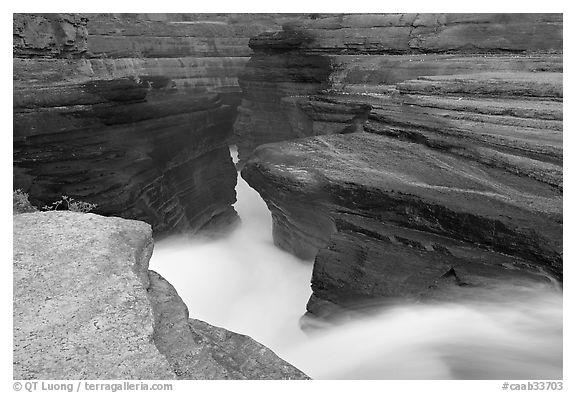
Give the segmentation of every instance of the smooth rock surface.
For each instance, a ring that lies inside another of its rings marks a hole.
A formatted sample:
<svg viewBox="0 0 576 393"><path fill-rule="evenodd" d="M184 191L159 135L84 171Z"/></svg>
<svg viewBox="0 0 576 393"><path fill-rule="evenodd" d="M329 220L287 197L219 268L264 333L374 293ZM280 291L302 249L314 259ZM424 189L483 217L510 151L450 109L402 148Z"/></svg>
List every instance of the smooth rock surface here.
<svg viewBox="0 0 576 393"><path fill-rule="evenodd" d="M445 153L481 162L491 167L502 169L520 177L529 177L562 190L563 184L562 158L563 154L562 73L533 72L528 74L520 73L500 73L496 75L488 73L421 78L400 83L397 90L386 95L367 95L362 100L370 103L373 109L363 129L385 136L421 144ZM429 87L428 81L433 81L435 88Z"/></svg>
<svg viewBox="0 0 576 393"><path fill-rule="evenodd" d="M328 135L260 146L242 170L242 175L263 197L273 215L275 244L303 258L316 258L312 281L313 295L307 307L310 312L321 316L326 310L325 302L352 307L355 303L388 298L428 298L436 296L429 292L444 275L455 276L457 286L488 287L502 280L509 283L550 282L547 277L562 280L562 193L555 188L528 177L520 177L472 160L467 160L418 144L367 133L355 133L344 135Z"/></svg>

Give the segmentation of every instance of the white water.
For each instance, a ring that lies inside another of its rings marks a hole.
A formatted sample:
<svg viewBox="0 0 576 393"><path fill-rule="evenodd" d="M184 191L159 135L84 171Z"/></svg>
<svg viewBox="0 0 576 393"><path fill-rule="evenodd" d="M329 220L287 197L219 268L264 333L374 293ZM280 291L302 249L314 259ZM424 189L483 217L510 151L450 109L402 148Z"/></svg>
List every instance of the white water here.
<svg viewBox="0 0 576 393"><path fill-rule="evenodd" d="M521 288L505 288L483 296L478 301L455 304L415 305L401 305L390 307L371 317L352 321L308 335L300 331L299 322L310 294L311 262L304 262L274 247L271 237L271 218L264 202L239 176L236 208L243 222L227 239L206 242L172 238L156 243L150 267L172 283L188 307L190 316L233 331L251 336L315 379L562 379L562 292L547 287Z"/></svg>

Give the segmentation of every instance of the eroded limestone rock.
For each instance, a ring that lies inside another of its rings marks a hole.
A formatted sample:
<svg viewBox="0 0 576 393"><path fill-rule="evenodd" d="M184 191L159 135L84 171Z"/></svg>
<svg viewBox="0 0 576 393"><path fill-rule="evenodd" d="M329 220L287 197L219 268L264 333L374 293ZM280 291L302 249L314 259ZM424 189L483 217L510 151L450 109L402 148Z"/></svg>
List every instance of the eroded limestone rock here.
<svg viewBox="0 0 576 393"><path fill-rule="evenodd" d="M488 287L504 282L510 285L521 283L550 282L549 278L562 280L562 192L533 178L518 176L473 160L466 160L420 144L396 140L369 133L354 133L345 135L330 135L260 146L242 170L242 176L262 195L273 215L275 245L306 259L315 258L312 282L313 294L307 309L318 316L326 312L326 302L350 307L363 302L389 298L415 299L434 297L429 292L445 274L454 270L461 286Z"/></svg>
<svg viewBox="0 0 576 393"><path fill-rule="evenodd" d="M328 16L286 24L281 32L260 34L249 43L255 52L239 80L245 94L235 125L241 158L247 163L241 175L262 195L273 215L273 234L276 245L300 257L315 260L309 312L324 316L340 308L397 298L416 300L465 296L466 288L493 288L498 285L528 285L562 279L562 94L562 15L555 14L368 14Z"/></svg>

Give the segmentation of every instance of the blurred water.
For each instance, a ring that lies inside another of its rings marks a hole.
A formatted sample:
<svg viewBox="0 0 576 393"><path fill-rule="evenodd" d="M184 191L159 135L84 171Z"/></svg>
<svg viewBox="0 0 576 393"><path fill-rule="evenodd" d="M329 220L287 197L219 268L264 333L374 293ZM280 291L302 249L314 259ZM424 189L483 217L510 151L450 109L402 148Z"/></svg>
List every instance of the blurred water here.
<svg viewBox="0 0 576 393"><path fill-rule="evenodd" d="M190 316L233 331L251 336L312 377L320 379L562 379L562 292L551 287L503 288L478 297L481 301L469 301L457 304L403 305L389 307L370 317L360 318L307 335L298 326L310 293L311 262L304 262L274 247L271 236L272 221L264 201L238 176L236 208L243 222L228 238L212 241L194 241L178 238L167 239L156 243L150 267L172 283L189 308Z"/></svg>

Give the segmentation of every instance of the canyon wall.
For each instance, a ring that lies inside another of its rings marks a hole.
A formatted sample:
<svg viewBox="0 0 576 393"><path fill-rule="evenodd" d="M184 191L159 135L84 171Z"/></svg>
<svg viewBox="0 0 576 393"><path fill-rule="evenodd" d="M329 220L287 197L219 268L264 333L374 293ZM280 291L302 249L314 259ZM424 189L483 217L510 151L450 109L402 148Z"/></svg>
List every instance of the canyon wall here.
<svg viewBox="0 0 576 393"><path fill-rule="evenodd" d="M13 277L14 282L13 331L13 379L137 379L141 380L164 379L308 379L304 374L275 355L272 351L248 337L188 317L188 310L172 286L156 273L147 269L153 247L152 228L144 222L113 217L62 211L58 212L26 213L13 216Z"/></svg>
<svg viewBox="0 0 576 393"><path fill-rule="evenodd" d="M529 285L562 281L562 15L552 14L372 14L332 16L286 24L281 32L260 34L249 42L255 52L239 82L245 94L234 126L245 167L241 175L262 195L273 215L275 245L305 259L315 259L309 313L325 316L340 308L389 299L443 299L467 296L469 288L495 288L499 285Z"/></svg>
<svg viewBox="0 0 576 393"><path fill-rule="evenodd" d="M155 233L210 231L234 222L237 218L234 210L236 173L228 151L240 93L236 77L252 53L247 44L250 36L280 28L279 23L288 17L280 15L153 14L14 14L13 37L14 91L14 187L29 193L31 201L38 206L49 205L64 195L95 204L97 213L144 220L153 226Z"/></svg>
<svg viewBox="0 0 576 393"><path fill-rule="evenodd" d="M343 93L387 94L391 85L422 76L465 74L480 72L562 71L562 16L557 14L367 14L363 15L332 15L313 20L308 19L284 23L283 31L264 33L251 39L249 45L255 51L238 79L244 93L235 127L239 140L240 157L245 159L255 147L261 144L314 135L350 132L356 129L367 113L359 108L334 107ZM321 103L314 96L321 92Z"/></svg>

